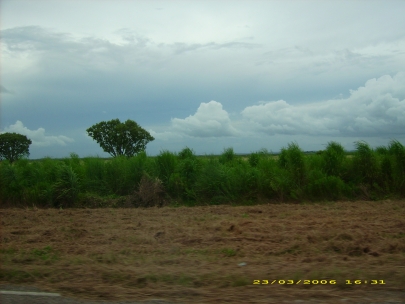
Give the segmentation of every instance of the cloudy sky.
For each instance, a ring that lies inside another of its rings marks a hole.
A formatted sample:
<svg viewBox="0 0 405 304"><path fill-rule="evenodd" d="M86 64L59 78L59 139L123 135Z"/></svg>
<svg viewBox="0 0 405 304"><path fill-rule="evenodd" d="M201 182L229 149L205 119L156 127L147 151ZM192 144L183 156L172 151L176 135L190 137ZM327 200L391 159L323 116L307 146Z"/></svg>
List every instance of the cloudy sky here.
<svg viewBox="0 0 405 304"><path fill-rule="evenodd" d="M119 118L122 122L128 119L135 120L156 139L147 145L148 155L156 155L162 150L177 152L188 145L198 154L221 153L226 147L233 147L236 153L249 153L263 148L276 152L295 140L303 150L321 150L330 141L338 141L348 150L354 149L354 141L364 140L372 146L385 145L393 138L405 143L405 1L320 1L256 1L248 0L216 1L86 0L2 0L0 4L1 30L1 76L0 132L15 132L26 135L31 139L30 158L64 157L75 151L81 157L93 155L108 156L86 133L86 129L98 122Z"/></svg>

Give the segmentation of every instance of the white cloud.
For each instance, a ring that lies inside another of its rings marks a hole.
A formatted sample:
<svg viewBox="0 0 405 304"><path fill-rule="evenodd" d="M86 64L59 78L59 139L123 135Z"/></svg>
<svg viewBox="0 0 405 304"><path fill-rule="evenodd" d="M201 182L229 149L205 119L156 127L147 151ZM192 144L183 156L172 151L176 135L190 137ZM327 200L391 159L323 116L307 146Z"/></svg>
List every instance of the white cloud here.
<svg viewBox="0 0 405 304"><path fill-rule="evenodd" d="M233 127L227 111L223 110L221 102L211 101L207 103L201 103L195 114L183 119L176 118L172 119L172 128L180 133L195 137L217 137L236 136L240 132Z"/></svg>
<svg viewBox="0 0 405 304"><path fill-rule="evenodd" d="M5 128L3 132L8 132L13 133L13 132L25 135L32 140L32 146L43 147L54 145L66 146L67 143L75 141L73 139L62 135L56 136L45 136L45 128L39 128L36 130L30 130L26 127L25 127L21 121L17 120L15 124Z"/></svg>
<svg viewBox="0 0 405 304"><path fill-rule="evenodd" d="M173 132L169 131L157 132L151 129L148 132L157 140L169 141L183 139L183 136L180 134Z"/></svg>
<svg viewBox="0 0 405 304"><path fill-rule="evenodd" d="M279 134L296 134L342 136L372 136L405 134L405 73L401 72L392 77L385 75L377 79L369 79L364 86L350 92L350 96L345 99L335 99L322 102L302 105L292 105L283 100L269 102L247 107L241 113L245 120L246 125L250 126L253 130L266 133L270 135Z"/></svg>
<svg viewBox="0 0 405 304"><path fill-rule="evenodd" d="M171 119L171 125L162 132L150 130L151 134L158 140L183 140L187 137L202 138L234 137L243 140L250 138L262 138L264 134L272 136L281 135L301 136L305 135L333 137L385 137L390 136L394 138L403 137L405 133L405 73L401 72L392 77L385 75L377 79L370 79L364 85L356 90L350 90L350 96L346 98L333 99L315 103L297 105L293 105L283 100L267 102L262 101L255 105L246 107L241 113L242 120L231 120L227 111L223 109L222 104L216 101L211 101L207 103L201 103L195 114L183 119L175 118Z"/></svg>

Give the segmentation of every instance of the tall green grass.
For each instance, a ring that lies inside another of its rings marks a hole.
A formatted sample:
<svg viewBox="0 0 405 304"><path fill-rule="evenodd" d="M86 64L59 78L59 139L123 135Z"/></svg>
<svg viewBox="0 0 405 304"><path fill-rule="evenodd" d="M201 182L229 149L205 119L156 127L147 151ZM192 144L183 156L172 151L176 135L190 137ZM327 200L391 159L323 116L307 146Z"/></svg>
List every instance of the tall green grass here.
<svg viewBox="0 0 405 304"><path fill-rule="evenodd" d="M169 190L171 194L175 197L180 198L186 201L194 201L197 199L197 195L195 187L196 182L201 170L202 163L196 156L193 150L187 147L178 154L176 162L177 162L177 166L175 168L172 172L169 179Z"/></svg>
<svg viewBox="0 0 405 304"><path fill-rule="evenodd" d="M148 157L144 151L133 157L118 157L106 160L96 157L79 158L75 153L64 159L45 158L39 161L19 160L12 164L7 161L0 162L0 203L9 206L30 205L49 207L65 207L86 206L88 196L95 196L101 199L127 197L137 192L145 175L151 180L161 181L168 201L182 202L186 204L212 204L239 203L261 201L274 201L333 200L362 198L375 199L390 197L405 197L405 147L398 141L392 140L386 147L382 146L373 149L365 142L356 142L356 152L350 156L339 143L329 142L324 151L310 155L305 155L297 143L291 143L281 151L277 159L264 150L253 152L246 158L238 157L231 148L226 148L219 157L213 156L197 157L192 149L186 147L178 153L163 151L156 157Z"/></svg>
<svg viewBox="0 0 405 304"><path fill-rule="evenodd" d="M402 195L405 195L405 147L399 142L395 140L392 140L389 145L387 151L388 149L388 157L385 166L387 166L387 174L391 177L392 181L392 186L394 191ZM388 171L388 160L392 164ZM391 175L388 174L391 173Z"/></svg>

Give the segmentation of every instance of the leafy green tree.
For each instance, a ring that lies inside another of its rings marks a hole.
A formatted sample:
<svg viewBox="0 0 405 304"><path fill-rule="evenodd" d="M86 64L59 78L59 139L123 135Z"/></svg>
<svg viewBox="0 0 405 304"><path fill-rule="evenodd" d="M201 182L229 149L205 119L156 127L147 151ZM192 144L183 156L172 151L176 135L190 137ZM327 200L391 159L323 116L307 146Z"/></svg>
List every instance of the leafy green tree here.
<svg viewBox="0 0 405 304"><path fill-rule="evenodd" d="M128 119L125 123L121 123L118 118L106 122L104 121L96 124L86 130L89 136L96 140L103 150L114 157L123 155L129 157L130 157L140 152L145 150L147 143L155 139L145 130L134 121Z"/></svg>
<svg viewBox="0 0 405 304"><path fill-rule="evenodd" d="M33 142L25 136L17 133L4 133L0 135L0 160L7 159L11 163L20 158L24 156L29 156L29 145Z"/></svg>

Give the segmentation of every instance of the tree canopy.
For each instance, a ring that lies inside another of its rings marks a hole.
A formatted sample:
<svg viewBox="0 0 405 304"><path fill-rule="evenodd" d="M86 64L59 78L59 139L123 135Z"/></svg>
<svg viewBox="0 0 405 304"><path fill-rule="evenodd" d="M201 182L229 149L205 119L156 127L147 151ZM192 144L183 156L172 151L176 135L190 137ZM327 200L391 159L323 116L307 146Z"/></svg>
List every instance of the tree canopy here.
<svg viewBox="0 0 405 304"><path fill-rule="evenodd" d="M17 133L4 133L0 135L0 159L7 159L11 163L20 158L24 156L29 156L29 146L33 142L25 136Z"/></svg>
<svg viewBox="0 0 405 304"><path fill-rule="evenodd" d="M104 151L114 157L123 155L130 157L140 152L145 150L147 143L154 140L154 138L134 121L128 119L125 123L121 123L119 119L114 119L106 122L104 121L96 124L86 130L89 136L99 144Z"/></svg>

